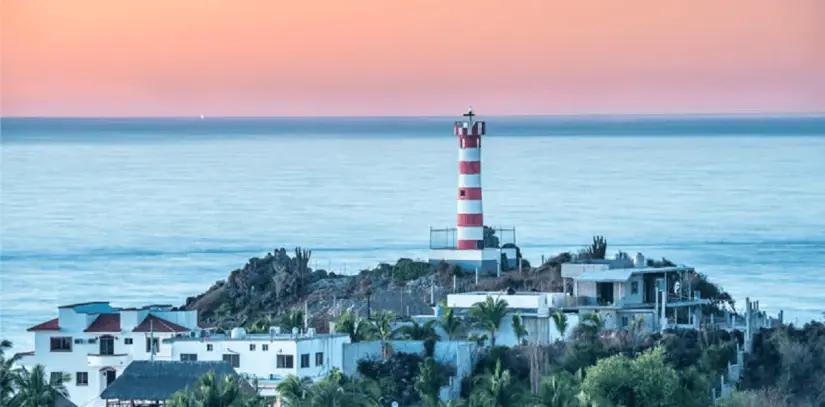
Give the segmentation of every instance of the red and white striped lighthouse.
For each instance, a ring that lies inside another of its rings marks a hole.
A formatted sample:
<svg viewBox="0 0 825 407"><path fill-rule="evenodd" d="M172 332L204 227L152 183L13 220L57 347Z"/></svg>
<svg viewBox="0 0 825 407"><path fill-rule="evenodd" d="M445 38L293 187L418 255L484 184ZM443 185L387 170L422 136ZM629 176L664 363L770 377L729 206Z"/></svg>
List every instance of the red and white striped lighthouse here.
<svg viewBox="0 0 825 407"><path fill-rule="evenodd" d="M458 191L457 220L457 250L478 250L483 249L484 231L481 174L481 136L485 134L486 123L482 121L473 121L475 115L470 107L468 111L464 116L466 120L455 122L454 129L459 141L459 168Z"/></svg>

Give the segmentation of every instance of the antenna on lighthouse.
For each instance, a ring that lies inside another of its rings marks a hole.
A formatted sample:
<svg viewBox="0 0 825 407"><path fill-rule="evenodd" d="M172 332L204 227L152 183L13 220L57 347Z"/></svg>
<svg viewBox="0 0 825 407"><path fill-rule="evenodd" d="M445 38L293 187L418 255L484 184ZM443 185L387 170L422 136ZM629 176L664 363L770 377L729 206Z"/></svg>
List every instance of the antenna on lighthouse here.
<svg viewBox="0 0 825 407"><path fill-rule="evenodd" d="M473 123L473 118L475 115L473 112L472 108L470 105L468 108L468 112L463 115L464 117L468 117L468 121L470 125Z"/></svg>

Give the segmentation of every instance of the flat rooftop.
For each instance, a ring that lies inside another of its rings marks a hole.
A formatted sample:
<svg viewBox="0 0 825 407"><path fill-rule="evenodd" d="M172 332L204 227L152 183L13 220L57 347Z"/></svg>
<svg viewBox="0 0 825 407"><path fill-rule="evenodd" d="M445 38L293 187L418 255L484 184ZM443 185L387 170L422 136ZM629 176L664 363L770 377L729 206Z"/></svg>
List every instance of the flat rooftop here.
<svg viewBox="0 0 825 407"><path fill-rule="evenodd" d="M466 292L462 293L448 294L448 296L456 296L460 295L473 296L536 296L552 294L564 294L560 292L543 292L519 291L511 294L504 291L475 291L473 292Z"/></svg>
<svg viewBox="0 0 825 407"><path fill-rule="evenodd" d="M271 335L266 333L246 334L237 338L233 338L228 334L206 335L202 337L179 336L162 340L164 343L179 342L207 342L230 341L264 341L268 342L277 341L295 341L319 339L348 336L347 334L339 333L327 333L308 335L304 334L294 335L287 333L275 334Z"/></svg>

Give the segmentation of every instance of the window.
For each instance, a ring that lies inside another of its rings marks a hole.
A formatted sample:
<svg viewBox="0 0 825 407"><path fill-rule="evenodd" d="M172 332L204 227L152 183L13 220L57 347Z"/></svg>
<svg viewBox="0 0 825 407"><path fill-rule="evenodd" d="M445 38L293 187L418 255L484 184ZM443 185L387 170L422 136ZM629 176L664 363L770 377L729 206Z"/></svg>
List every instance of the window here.
<svg viewBox="0 0 825 407"><path fill-rule="evenodd" d="M631 295L637 295L638 293L638 282L636 281L632 282L631 283Z"/></svg>
<svg viewBox="0 0 825 407"><path fill-rule="evenodd" d="M53 352L72 352L72 337L50 337L50 350Z"/></svg>
<svg viewBox="0 0 825 407"><path fill-rule="evenodd" d="M323 352L316 352L315 355L315 366L319 366L323 365L324 357L324 356Z"/></svg>
<svg viewBox="0 0 825 407"><path fill-rule="evenodd" d="M213 351L213 345L211 344L207 344L206 346L206 350L210 352Z"/></svg>
<svg viewBox="0 0 825 407"><path fill-rule="evenodd" d="M87 386L88 384L88 373L86 372L77 372L76 375L76 385L79 386Z"/></svg>
<svg viewBox="0 0 825 407"><path fill-rule="evenodd" d="M462 189L460 191L460 196L463 197L465 196L465 191L466 190Z"/></svg>
<svg viewBox="0 0 825 407"><path fill-rule="evenodd" d="M180 360L183 361L197 361L198 359L197 354L186 354L182 353L181 355L180 353Z"/></svg>
<svg viewBox="0 0 825 407"><path fill-rule="evenodd" d="M154 344L154 352L158 352L160 348L159 346L160 342L159 343L159 338L153 338L147 337L146 340L146 350L147 354L152 352L152 347Z"/></svg>
<svg viewBox="0 0 825 407"><path fill-rule="evenodd" d="M124 340L124 344L127 345L132 345L133 343L133 338L125 338Z"/></svg>
<svg viewBox="0 0 825 407"><path fill-rule="evenodd" d="M269 345L267 344L262 344L262 346L261 350L264 351L268 351L269 349Z"/></svg>
<svg viewBox="0 0 825 407"><path fill-rule="evenodd" d="M256 345L254 344L250 344L249 346L249 350L251 351L255 351L256 347Z"/></svg>
<svg viewBox="0 0 825 407"><path fill-rule="evenodd" d="M294 367L294 356L292 355L277 355L276 360L276 368L288 368L290 369Z"/></svg>
<svg viewBox="0 0 825 407"><path fill-rule="evenodd" d="M301 354L301 361L300 359L301 364L300 368L306 368L310 367L310 355L308 354Z"/></svg>
<svg viewBox="0 0 825 407"><path fill-rule="evenodd" d="M223 360L228 363L234 368L239 368L240 364L239 355L237 354L224 354L223 356Z"/></svg>
<svg viewBox="0 0 825 407"><path fill-rule="evenodd" d="M628 317L622 317L622 327L627 327L629 326L629 322Z"/></svg>
<svg viewBox="0 0 825 407"><path fill-rule="evenodd" d="M65 375L63 372L57 371L55 372L51 372L50 375L50 381L55 382L55 381L59 382L63 382L65 380L63 380Z"/></svg>
<svg viewBox="0 0 825 407"><path fill-rule="evenodd" d="M114 355L114 337L110 335L105 335L100 337L99 350L99 355Z"/></svg>

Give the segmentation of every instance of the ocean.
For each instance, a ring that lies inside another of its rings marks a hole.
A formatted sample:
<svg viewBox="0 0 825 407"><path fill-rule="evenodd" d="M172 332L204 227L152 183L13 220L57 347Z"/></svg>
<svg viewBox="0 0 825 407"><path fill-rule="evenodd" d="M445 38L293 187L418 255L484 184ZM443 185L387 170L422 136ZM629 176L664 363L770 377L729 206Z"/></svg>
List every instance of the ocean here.
<svg viewBox="0 0 825 407"><path fill-rule="evenodd" d="M203 119L2 119L0 217L0 337L14 340L16 350L30 350L34 339L25 329L56 316L56 305L105 299L120 307L162 302L179 305L248 261L276 248L310 247L313 266L348 273L402 257L427 258L428 227L446 227L456 222L457 142L452 133L452 118ZM784 309L787 320L800 323L822 317L825 310L825 117L646 116L586 117L489 117L483 148L483 172L485 224L516 227L518 243L529 261L587 245L594 234L607 237L609 254L621 250L695 266L739 300L749 295L771 314Z"/></svg>

